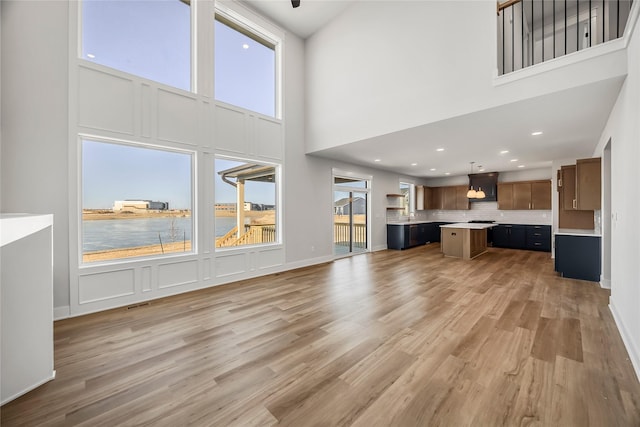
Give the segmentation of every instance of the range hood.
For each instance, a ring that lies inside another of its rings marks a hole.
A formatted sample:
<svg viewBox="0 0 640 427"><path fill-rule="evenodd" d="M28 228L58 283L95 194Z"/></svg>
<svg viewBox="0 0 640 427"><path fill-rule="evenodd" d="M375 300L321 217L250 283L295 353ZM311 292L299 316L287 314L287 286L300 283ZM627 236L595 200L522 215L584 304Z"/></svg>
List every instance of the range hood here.
<svg viewBox="0 0 640 427"><path fill-rule="evenodd" d="M485 198L479 199L469 199L469 202L482 202L497 201L497 192L498 172L489 172L485 173L469 174L469 185L475 190L482 189L485 194Z"/></svg>

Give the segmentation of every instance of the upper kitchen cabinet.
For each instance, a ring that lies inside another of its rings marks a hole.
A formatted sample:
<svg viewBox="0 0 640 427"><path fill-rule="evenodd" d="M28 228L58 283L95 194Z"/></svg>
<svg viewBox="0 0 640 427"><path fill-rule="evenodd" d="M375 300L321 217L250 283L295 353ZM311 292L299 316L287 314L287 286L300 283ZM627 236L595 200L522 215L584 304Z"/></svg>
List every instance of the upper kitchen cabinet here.
<svg viewBox="0 0 640 427"><path fill-rule="evenodd" d="M432 197L433 188L420 185L415 185L415 192L416 210L424 210L437 209L434 206L433 195Z"/></svg>
<svg viewBox="0 0 640 427"><path fill-rule="evenodd" d="M565 210L584 210L589 211L601 209L601 158L578 159L575 165L562 166L558 183L558 190L562 192L563 197L562 208Z"/></svg>
<svg viewBox="0 0 640 427"><path fill-rule="evenodd" d="M430 203L426 209L453 210L469 210L469 202L466 196L467 190L467 186L448 186L446 187L425 187L425 204L429 199Z"/></svg>
<svg viewBox="0 0 640 427"><path fill-rule="evenodd" d="M601 158L591 158L587 159L579 159L576 163L576 205L578 210L599 210L601 207Z"/></svg>
<svg viewBox="0 0 640 427"><path fill-rule="evenodd" d="M469 210L469 199L467 198L467 194L468 190L466 186L455 186L456 194L456 210Z"/></svg>
<svg viewBox="0 0 640 427"><path fill-rule="evenodd" d="M497 197L498 205L498 209L502 210L506 210L513 209L513 183L500 183L497 185L498 199Z"/></svg>
<svg viewBox="0 0 640 427"><path fill-rule="evenodd" d="M575 175L576 165L562 166L558 173L557 179L558 189L558 200L560 208L558 211L558 224L559 228L576 229L594 229L594 212L591 210L578 210L574 209L575 193Z"/></svg>
<svg viewBox="0 0 640 427"><path fill-rule="evenodd" d="M498 208L502 210L551 210L551 180L541 180L539 181L529 181L506 183L502 183L498 184Z"/></svg>

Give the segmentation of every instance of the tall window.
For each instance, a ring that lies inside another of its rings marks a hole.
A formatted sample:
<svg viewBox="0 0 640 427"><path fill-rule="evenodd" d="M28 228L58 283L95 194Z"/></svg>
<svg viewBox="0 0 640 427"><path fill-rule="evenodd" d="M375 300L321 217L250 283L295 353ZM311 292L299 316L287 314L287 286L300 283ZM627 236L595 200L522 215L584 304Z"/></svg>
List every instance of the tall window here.
<svg viewBox="0 0 640 427"><path fill-rule="evenodd" d="M415 212L415 204L414 195L415 193L414 188L414 184L404 182L400 182L400 192L403 196L403 208L402 215L409 216Z"/></svg>
<svg viewBox="0 0 640 427"><path fill-rule="evenodd" d="M81 58L90 61L185 90L191 90L191 10L188 1L175 0L153 1L127 0L82 0L82 43Z"/></svg>
<svg viewBox="0 0 640 427"><path fill-rule="evenodd" d="M216 15L215 22L215 70L215 99L272 117L276 117L276 46L274 42L268 40L257 33L228 19L221 15Z"/></svg>
<svg viewBox="0 0 640 427"><path fill-rule="evenodd" d="M86 263L106 261L135 257L192 252L193 212L192 188L194 155L187 152L103 142L85 139L82 144L82 261Z"/></svg>
<svg viewBox="0 0 640 427"><path fill-rule="evenodd" d="M278 166L232 159L216 158L215 164L215 248L235 247L246 245L264 244L277 242L278 238L277 232Z"/></svg>

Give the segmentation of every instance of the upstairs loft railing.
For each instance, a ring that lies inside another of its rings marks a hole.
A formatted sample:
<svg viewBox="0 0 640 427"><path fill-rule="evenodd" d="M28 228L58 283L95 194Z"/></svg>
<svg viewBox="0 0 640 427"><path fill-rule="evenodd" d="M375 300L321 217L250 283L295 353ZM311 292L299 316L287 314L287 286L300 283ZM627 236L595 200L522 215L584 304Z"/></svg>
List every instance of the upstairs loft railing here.
<svg viewBox="0 0 640 427"><path fill-rule="evenodd" d="M619 38L623 35L626 26L633 0L509 0L497 5L498 15L498 68L500 76L505 74Z"/></svg>

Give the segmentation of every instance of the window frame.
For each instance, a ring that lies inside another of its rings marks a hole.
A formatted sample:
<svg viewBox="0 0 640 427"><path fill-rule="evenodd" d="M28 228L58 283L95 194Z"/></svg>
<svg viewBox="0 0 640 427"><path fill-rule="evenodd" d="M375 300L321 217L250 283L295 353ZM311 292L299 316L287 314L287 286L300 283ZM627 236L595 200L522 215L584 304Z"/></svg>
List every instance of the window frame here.
<svg viewBox="0 0 640 427"><path fill-rule="evenodd" d="M244 157L224 154L215 154L213 157L213 176L213 187L212 200L214 211L212 220L213 222L213 232L211 237L213 238L213 251L216 253L222 253L232 251L244 251L248 249L263 248L283 245L282 215L282 186L283 184L282 179L283 175L282 170L283 166L282 163L265 161L261 159L252 159ZM218 174L216 167L216 160L223 160L246 163L255 163L266 166L274 167L275 183L275 241L266 243L248 244L237 246L216 247L215 242L217 236L215 235L216 217L215 211L216 199L216 178Z"/></svg>
<svg viewBox="0 0 640 427"><path fill-rule="evenodd" d="M192 257L199 254L198 229L198 191L197 186L198 168L198 154L196 150L189 150L160 145L100 136L80 132L77 139L78 143L78 181L77 202L76 207L78 215L77 233L77 244L78 266L80 270L107 265L113 265L152 260L163 260L180 257ZM173 252L165 254L156 254L133 257L116 258L108 260L89 262L83 262L84 251L83 246L84 235L83 218L83 153L83 141L89 141L138 148L142 148L189 155L191 159L190 163L191 171L190 183L191 191L191 250L187 252Z"/></svg>
<svg viewBox="0 0 640 427"><path fill-rule="evenodd" d="M275 54L275 65L274 100L275 104L274 109L274 116L265 115L261 113L246 109L245 107L233 105L236 107L244 109L253 113L263 115L272 119L283 120L283 96L282 92L283 84L282 74L283 54L283 38L268 30L256 22L228 7L216 1L211 24L215 27L215 21L220 17L219 21L261 44L267 47L272 47ZM213 99L217 102L225 102L216 99L215 90L215 64L212 77L212 85ZM215 63L215 48L213 52L213 62Z"/></svg>

